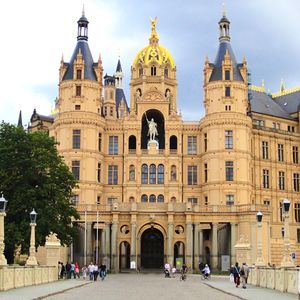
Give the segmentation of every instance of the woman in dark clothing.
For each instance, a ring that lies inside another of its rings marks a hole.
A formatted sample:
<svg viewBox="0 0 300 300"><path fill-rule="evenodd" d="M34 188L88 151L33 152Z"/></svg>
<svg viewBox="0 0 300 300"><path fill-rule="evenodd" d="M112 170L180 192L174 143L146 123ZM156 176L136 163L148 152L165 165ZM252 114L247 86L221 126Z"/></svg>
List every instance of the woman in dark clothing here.
<svg viewBox="0 0 300 300"><path fill-rule="evenodd" d="M235 266L234 266L232 271L234 278L234 283L235 283L237 288L239 287L240 283L240 268L237 262L236 262Z"/></svg>

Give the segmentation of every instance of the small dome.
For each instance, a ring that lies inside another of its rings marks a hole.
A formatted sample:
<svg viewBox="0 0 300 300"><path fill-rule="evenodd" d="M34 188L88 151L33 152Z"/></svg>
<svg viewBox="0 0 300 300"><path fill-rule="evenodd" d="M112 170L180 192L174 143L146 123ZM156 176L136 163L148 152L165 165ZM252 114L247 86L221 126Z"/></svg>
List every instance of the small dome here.
<svg viewBox="0 0 300 300"><path fill-rule="evenodd" d="M175 68L175 63L173 58L169 51L164 47L158 44L159 38L156 32L156 18L153 20L151 20L152 26L152 31L149 40L149 45L141 49L136 56L133 62L133 65L145 64L147 65L152 63L156 63L159 65L167 64L169 63L172 68Z"/></svg>

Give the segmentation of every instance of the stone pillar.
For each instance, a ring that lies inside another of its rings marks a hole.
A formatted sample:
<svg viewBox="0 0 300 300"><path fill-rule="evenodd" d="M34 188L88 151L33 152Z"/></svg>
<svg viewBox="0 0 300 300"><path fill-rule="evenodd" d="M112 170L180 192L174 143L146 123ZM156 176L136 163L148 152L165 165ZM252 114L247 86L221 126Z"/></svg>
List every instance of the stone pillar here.
<svg viewBox="0 0 300 300"><path fill-rule="evenodd" d="M218 267L218 223L212 223L212 242L211 259L211 266L213 270L216 270Z"/></svg>
<svg viewBox="0 0 300 300"><path fill-rule="evenodd" d="M174 262L174 244L173 240L174 240L173 234L174 230L174 223L173 221L169 221L168 224L168 239L167 237L168 242L167 255L167 260L169 263L169 264L173 266Z"/></svg>
<svg viewBox="0 0 300 300"><path fill-rule="evenodd" d="M235 249L237 233L236 230L237 232L237 223L233 222L231 224L231 264L233 264L233 266L236 262L236 249Z"/></svg>
<svg viewBox="0 0 300 300"><path fill-rule="evenodd" d="M86 227L86 260L85 265L87 265L91 262L94 262L93 239L93 231L92 224L91 222L87 222Z"/></svg>
<svg viewBox="0 0 300 300"><path fill-rule="evenodd" d="M136 222L132 222L131 225L131 235L130 252L130 259L131 261L135 261L137 267L136 248Z"/></svg>
<svg viewBox="0 0 300 300"><path fill-rule="evenodd" d="M111 245L111 267L112 271L113 271L117 272L118 268L118 262L117 249L118 231L118 222L116 221L114 221L112 225Z"/></svg>
<svg viewBox="0 0 300 300"><path fill-rule="evenodd" d="M199 229L199 258L202 263L204 261L203 252L203 229Z"/></svg>
<svg viewBox="0 0 300 300"><path fill-rule="evenodd" d="M194 270L198 270L199 260L199 223L196 223L194 227Z"/></svg>
<svg viewBox="0 0 300 300"><path fill-rule="evenodd" d="M104 227L101 231L101 249L100 247L101 254L101 258L103 261L103 259L106 255L106 235L105 237L106 233Z"/></svg>
<svg viewBox="0 0 300 300"><path fill-rule="evenodd" d="M46 265L49 266L53 266L57 267L58 265L58 261L60 261L60 245L61 247L60 241L57 237L57 234L53 233L50 233L46 238L45 249L46 247Z"/></svg>
<svg viewBox="0 0 300 300"><path fill-rule="evenodd" d="M109 270L111 269L111 234L110 223L106 223L105 226L105 257L106 265Z"/></svg>
<svg viewBox="0 0 300 300"><path fill-rule="evenodd" d="M191 270L193 268L192 263L192 241L193 243L192 236L192 224L191 222L187 222L186 225L186 264L188 268L189 269Z"/></svg>

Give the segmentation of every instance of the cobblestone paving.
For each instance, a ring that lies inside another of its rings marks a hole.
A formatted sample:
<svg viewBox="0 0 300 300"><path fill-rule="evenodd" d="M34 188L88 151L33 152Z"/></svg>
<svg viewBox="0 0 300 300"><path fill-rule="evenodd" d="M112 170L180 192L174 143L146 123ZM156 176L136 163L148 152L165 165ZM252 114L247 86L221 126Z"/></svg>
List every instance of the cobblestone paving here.
<svg viewBox="0 0 300 300"><path fill-rule="evenodd" d="M163 274L110 274L103 282L99 281L55 295L45 298L46 299L79 300L86 299L91 300L95 299L120 300L148 300L152 299L157 300L165 300L174 299L187 300L200 299L218 300L241 299L224 293L214 289L202 283L201 282L200 276L188 275L187 281L181 282L178 276L175 278L164 278Z"/></svg>

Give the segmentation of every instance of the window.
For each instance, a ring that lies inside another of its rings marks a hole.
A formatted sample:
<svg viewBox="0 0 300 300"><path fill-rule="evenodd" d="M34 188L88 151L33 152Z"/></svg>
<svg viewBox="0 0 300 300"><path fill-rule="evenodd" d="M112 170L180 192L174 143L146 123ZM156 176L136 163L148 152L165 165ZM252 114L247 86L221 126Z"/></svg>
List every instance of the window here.
<svg viewBox="0 0 300 300"><path fill-rule="evenodd" d="M264 127L265 125L265 121L260 119L254 119L253 122L254 125Z"/></svg>
<svg viewBox="0 0 300 300"><path fill-rule="evenodd" d="M196 185L197 183L197 166L188 166L188 185Z"/></svg>
<svg viewBox="0 0 300 300"><path fill-rule="evenodd" d="M233 149L233 131L231 130L225 130L225 149Z"/></svg>
<svg viewBox="0 0 300 300"><path fill-rule="evenodd" d="M205 163L204 166L204 182L207 183L208 179L208 170L207 163Z"/></svg>
<svg viewBox="0 0 300 300"><path fill-rule="evenodd" d="M141 183L144 184L148 184L148 165L144 164L143 163L141 170L142 168L141 173Z"/></svg>
<svg viewBox="0 0 300 300"><path fill-rule="evenodd" d="M77 129L75 130L73 130L73 149L80 149L80 139L81 131Z"/></svg>
<svg viewBox="0 0 300 300"><path fill-rule="evenodd" d="M75 205L79 203L79 195L75 194L74 194L71 199L72 203Z"/></svg>
<svg viewBox="0 0 300 300"><path fill-rule="evenodd" d="M75 105L75 110L81 110L81 105Z"/></svg>
<svg viewBox="0 0 300 300"><path fill-rule="evenodd" d="M293 182L294 190L295 192L299 192L299 173L294 173L293 176Z"/></svg>
<svg viewBox="0 0 300 300"><path fill-rule="evenodd" d="M276 122L273 122L273 129L280 129L280 123Z"/></svg>
<svg viewBox="0 0 300 300"><path fill-rule="evenodd" d="M152 193L149 197L149 202L156 202L156 196L153 194Z"/></svg>
<svg viewBox="0 0 300 300"><path fill-rule="evenodd" d="M157 183L160 184L164 184L164 165L160 164L158 166L158 174Z"/></svg>
<svg viewBox="0 0 300 300"><path fill-rule="evenodd" d="M98 135L98 151L101 152L102 148L102 135L100 132Z"/></svg>
<svg viewBox="0 0 300 300"><path fill-rule="evenodd" d="M144 193L141 197L141 202L148 202L148 196L145 194Z"/></svg>
<svg viewBox="0 0 300 300"><path fill-rule="evenodd" d="M98 204L98 206L101 202L101 196L98 195L97 197L96 204Z"/></svg>
<svg viewBox="0 0 300 300"><path fill-rule="evenodd" d="M284 161L284 155L283 150L284 152L284 148L283 144L278 144L278 161Z"/></svg>
<svg viewBox="0 0 300 300"><path fill-rule="evenodd" d="M204 196L204 205L208 205L208 196Z"/></svg>
<svg viewBox="0 0 300 300"><path fill-rule="evenodd" d="M264 205L269 206L270 206L270 200L264 200L263 203Z"/></svg>
<svg viewBox="0 0 300 300"><path fill-rule="evenodd" d="M198 199L194 197L190 197L189 199L188 197L188 203L194 204L193 205L198 203Z"/></svg>
<svg viewBox="0 0 300 300"><path fill-rule="evenodd" d="M118 184L118 166L114 165L109 165L108 168L108 184L110 185L114 185Z"/></svg>
<svg viewBox="0 0 300 300"><path fill-rule="evenodd" d="M143 68L139 68L139 77L142 77L143 73Z"/></svg>
<svg viewBox="0 0 300 300"><path fill-rule="evenodd" d="M76 95L77 97L81 96L81 86L77 85L76 88Z"/></svg>
<svg viewBox="0 0 300 300"><path fill-rule="evenodd" d="M128 145L129 143L129 150L135 150L133 151L129 151L131 152L135 152L136 148L136 137L133 135L132 134L129 138Z"/></svg>
<svg viewBox="0 0 300 300"><path fill-rule="evenodd" d="M262 158L264 159L268 159L268 142L266 141L262 141Z"/></svg>
<svg viewBox="0 0 300 300"><path fill-rule="evenodd" d="M300 243L300 229L297 229L297 243Z"/></svg>
<svg viewBox="0 0 300 300"><path fill-rule="evenodd" d="M231 95L231 91L230 87L225 87L225 97L230 97Z"/></svg>
<svg viewBox="0 0 300 300"><path fill-rule="evenodd" d="M168 71L169 71L166 67L164 70L164 75L167 79L168 77Z"/></svg>
<svg viewBox="0 0 300 300"><path fill-rule="evenodd" d="M110 91L110 99L113 99L114 94L113 91Z"/></svg>
<svg viewBox="0 0 300 300"><path fill-rule="evenodd" d="M159 196L158 194L157 201L158 202L164 202L164 197L161 193Z"/></svg>
<svg viewBox="0 0 300 300"><path fill-rule="evenodd" d="M225 162L226 174L226 181L233 181L233 161L227 161Z"/></svg>
<svg viewBox="0 0 300 300"><path fill-rule="evenodd" d="M263 169L263 188L269 188L269 170L267 169Z"/></svg>
<svg viewBox="0 0 300 300"><path fill-rule="evenodd" d="M82 70L81 69L77 69L76 74L76 78L77 80L81 80L82 78Z"/></svg>
<svg viewBox="0 0 300 300"><path fill-rule="evenodd" d="M81 161L76 160L72 161L72 172L75 179L78 180L80 179L80 162Z"/></svg>
<svg viewBox="0 0 300 300"><path fill-rule="evenodd" d="M109 136L109 155L117 155L118 153L118 136Z"/></svg>
<svg viewBox="0 0 300 300"><path fill-rule="evenodd" d="M117 198L112 197L108 197L107 199L107 203L108 205L112 205L112 204L117 202Z"/></svg>
<svg viewBox="0 0 300 300"><path fill-rule="evenodd" d="M281 202L279 202L279 218L282 223L283 220L283 203Z"/></svg>
<svg viewBox="0 0 300 300"><path fill-rule="evenodd" d="M293 162L294 164L298 164L298 146L293 146Z"/></svg>
<svg viewBox="0 0 300 300"><path fill-rule="evenodd" d="M101 179L101 163L98 163L97 172L97 182L100 183Z"/></svg>
<svg viewBox="0 0 300 300"><path fill-rule="evenodd" d="M295 212L295 222L299 223L300 221L300 203L296 203L294 204L295 210L294 210Z"/></svg>
<svg viewBox="0 0 300 300"><path fill-rule="evenodd" d="M156 76L156 68L157 67L153 66L151 68L151 76Z"/></svg>
<svg viewBox="0 0 300 300"><path fill-rule="evenodd" d="M230 195L226 195L226 205L234 205L234 195L228 194Z"/></svg>
<svg viewBox="0 0 300 300"><path fill-rule="evenodd" d="M225 70L225 80L230 80L230 70Z"/></svg>
<svg viewBox="0 0 300 300"><path fill-rule="evenodd" d="M113 107L110 107L110 116L113 116Z"/></svg>
<svg viewBox="0 0 300 300"><path fill-rule="evenodd" d="M295 132L295 127L293 126L288 125L288 131L291 132Z"/></svg>
<svg viewBox="0 0 300 300"><path fill-rule="evenodd" d="M204 133L204 152L207 152L207 146L208 144L207 141L208 143L207 138L207 133Z"/></svg>
<svg viewBox="0 0 300 300"><path fill-rule="evenodd" d="M278 186L279 190L284 190L285 188L285 175L283 171L279 171L278 176Z"/></svg>
<svg viewBox="0 0 300 300"><path fill-rule="evenodd" d="M188 154L196 154L197 152L197 137L195 136L188 136Z"/></svg>
<svg viewBox="0 0 300 300"><path fill-rule="evenodd" d="M155 164L151 164L149 168L150 171L149 174L150 172L149 177L149 183L152 184L156 184L156 166Z"/></svg>
<svg viewBox="0 0 300 300"><path fill-rule="evenodd" d="M225 110L227 111L231 111L231 105L225 105Z"/></svg>
<svg viewBox="0 0 300 300"><path fill-rule="evenodd" d="M104 110L104 116L107 116L107 107L105 105Z"/></svg>

